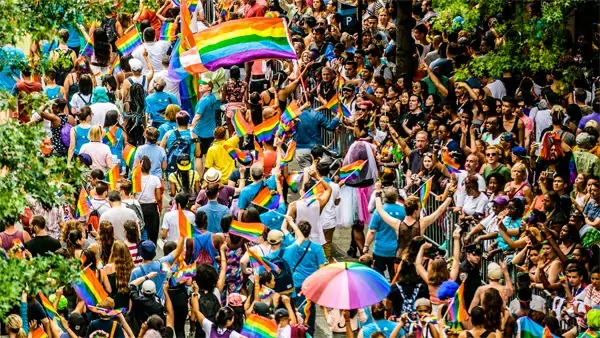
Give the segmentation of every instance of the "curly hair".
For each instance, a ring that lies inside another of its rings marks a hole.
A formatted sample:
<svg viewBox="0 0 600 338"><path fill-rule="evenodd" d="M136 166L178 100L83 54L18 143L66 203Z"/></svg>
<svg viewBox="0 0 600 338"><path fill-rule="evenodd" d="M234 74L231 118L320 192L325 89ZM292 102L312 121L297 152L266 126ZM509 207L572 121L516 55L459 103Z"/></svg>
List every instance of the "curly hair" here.
<svg viewBox="0 0 600 338"><path fill-rule="evenodd" d="M104 221L99 224L99 232L98 230L99 239L98 241L100 245L100 258L104 263L108 262L110 257L113 244L115 240L114 233L114 229L111 223L107 221Z"/></svg>
<svg viewBox="0 0 600 338"><path fill-rule="evenodd" d="M109 263L113 263L115 267L116 281L116 286L119 293L127 293L128 291L129 281L130 275L134 267L134 263L128 248L124 242L117 240L112 246L112 250L110 254Z"/></svg>
<svg viewBox="0 0 600 338"><path fill-rule="evenodd" d="M74 230L78 230L82 232L82 233L86 233L85 232L83 225L80 221L76 220L70 220L65 223L65 224L61 230L60 241L64 243L67 243L69 233Z"/></svg>
<svg viewBox="0 0 600 338"><path fill-rule="evenodd" d="M435 259L430 261L428 269L428 283L433 286L438 286L449 279L449 273L447 264L444 259Z"/></svg>

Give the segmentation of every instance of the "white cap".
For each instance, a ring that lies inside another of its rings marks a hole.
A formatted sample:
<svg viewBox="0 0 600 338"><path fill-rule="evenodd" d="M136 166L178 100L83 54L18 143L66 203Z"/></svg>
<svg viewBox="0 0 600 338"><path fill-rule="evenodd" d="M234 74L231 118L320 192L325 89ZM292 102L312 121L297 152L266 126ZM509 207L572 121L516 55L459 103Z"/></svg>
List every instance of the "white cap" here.
<svg viewBox="0 0 600 338"><path fill-rule="evenodd" d="M143 64L139 59L133 58L129 60L129 65L132 71L141 71L143 67Z"/></svg>
<svg viewBox="0 0 600 338"><path fill-rule="evenodd" d="M146 280L142 285L142 293L147 295L151 295L156 294L156 288L155 283L151 280Z"/></svg>

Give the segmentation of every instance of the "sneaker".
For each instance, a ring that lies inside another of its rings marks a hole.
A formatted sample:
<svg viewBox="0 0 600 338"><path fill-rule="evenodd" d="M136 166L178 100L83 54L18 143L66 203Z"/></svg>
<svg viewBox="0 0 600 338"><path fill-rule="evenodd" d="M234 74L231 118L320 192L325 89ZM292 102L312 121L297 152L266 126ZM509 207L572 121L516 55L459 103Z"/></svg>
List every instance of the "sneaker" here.
<svg viewBox="0 0 600 338"><path fill-rule="evenodd" d="M352 246L347 250L347 254L349 257L356 258L357 258L357 248Z"/></svg>

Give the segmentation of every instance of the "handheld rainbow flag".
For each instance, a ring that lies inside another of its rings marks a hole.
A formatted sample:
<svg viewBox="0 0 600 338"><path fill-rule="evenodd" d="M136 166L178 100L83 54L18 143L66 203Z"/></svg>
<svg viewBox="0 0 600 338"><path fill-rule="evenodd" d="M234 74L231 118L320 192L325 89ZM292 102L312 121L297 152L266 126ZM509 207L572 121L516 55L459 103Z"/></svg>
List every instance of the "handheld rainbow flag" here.
<svg viewBox="0 0 600 338"><path fill-rule="evenodd" d="M430 195L431 190L433 181L433 177L430 177L420 188L420 196L421 208L424 209L426 205L428 199Z"/></svg>
<svg viewBox="0 0 600 338"><path fill-rule="evenodd" d="M458 173L460 172L459 167L460 169L460 165L456 163L454 159L451 157L449 152L445 151L442 155L442 162L447 168L450 173Z"/></svg>
<svg viewBox="0 0 600 338"><path fill-rule="evenodd" d="M264 164L264 154L263 150L261 146L257 141L255 138L254 143L255 148L254 153L255 151L254 159L255 161L259 161Z"/></svg>
<svg viewBox="0 0 600 338"><path fill-rule="evenodd" d="M135 158L135 154L137 149L136 147L128 143L124 148L123 152L122 153L122 157L125 163L128 168L132 168L134 163Z"/></svg>
<svg viewBox="0 0 600 338"><path fill-rule="evenodd" d="M340 102L341 107L343 116L347 118L353 117L351 112L344 104Z"/></svg>
<svg viewBox="0 0 600 338"><path fill-rule="evenodd" d="M36 330L31 333L31 337L34 338L48 338L48 336L45 332L42 326L38 326Z"/></svg>
<svg viewBox="0 0 600 338"><path fill-rule="evenodd" d="M311 189L306 192L303 197L304 201L308 204L306 205L309 206L318 199L319 196L326 191L326 190L322 183L319 181L318 183L314 185Z"/></svg>
<svg viewBox="0 0 600 338"><path fill-rule="evenodd" d="M348 58L348 54L346 52L342 52L340 56L343 60L347 60Z"/></svg>
<svg viewBox="0 0 600 338"><path fill-rule="evenodd" d="M281 120L283 124L287 125L300 115L302 111L298 105L296 100L294 100L287 106L285 110L282 114L281 116Z"/></svg>
<svg viewBox="0 0 600 338"><path fill-rule="evenodd" d="M251 314L251 315L247 317L245 322L240 333L243 336L249 338L276 338L278 330L277 324L272 321L268 319L255 314Z"/></svg>
<svg viewBox="0 0 600 338"><path fill-rule="evenodd" d="M183 283L192 278L196 275L196 263L188 265L178 267L180 268L173 275L175 283L179 284Z"/></svg>
<svg viewBox="0 0 600 338"><path fill-rule="evenodd" d="M88 309L93 312L105 318L112 318L117 316L125 311L125 308L115 309L111 310L99 307L88 305Z"/></svg>
<svg viewBox="0 0 600 338"><path fill-rule="evenodd" d="M281 160L282 166L285 165L293 160L294 154L296 150L296 144L295 140L292 140L291 144L289 146L287 151L285 155Z"/></svg>
<svg viewBox="0 0 600 338"><path fill-rule="evenodd" d="M279 126L280 114L277 114L259 124L254 127L254 134L256 139L260 142L264 142L269 140L273 138L278 127Z"/></svg>
<svg viewBox="0 0 600 338"><path fill-rule="evenodd" d="M115 60L112 68L113 68L112 74L114 75L122 71L121 63L120 62L120 58L116 58Z"/></svg>
<svg viewBox="0 0 600 338"><path fill-rule="evenodd" d="M186 50L183 46L184 41L182 33L177 40L173 48L169 65L168 73L168 77L171 82L178 85L181 101L181 109L187 111L194 111L196 105L198 101L198 75L194 75L186 70L187 62L185 67L181 59L185 57ZM193 74L197 74L195 71Z"/></svg>
<svg viewBox="0 0 600 338"><path fill-rule="evenodd" d="M547 327L543 327L528 317L525 316L518 319L517 322L517 337L524 338L552 338L558 336L553 335Z"/></svg>
<svg viewBox="0 0 600 338"><path fill-rule="evenodd" d="M142 192L142 172L141 165L138 165L133 169L131 178L132 184L132 193L137 193Z"/></svg>
<svg viewBox="0 0 600 338"><path fill-rule="evenodd" d="M84 301L86 305L90 305L95 306L99 303L103 301L108 295L97 278L95 272L88 267L83 270L80 274L80 281L73 282L72 285L76 292L79 297Z"/></svg>
<svg viewBox="0 0 600 338"><path fill-rule="evenodd" d="M329 101L324 107L324 108L329 109L332 114L333 114L337 113L340 106L340 103L338 94L336 93Z"/></svg>
<svg viewBox="0 0 600 338"><path fill-rule="evenodd" d="M344 78L340 75L339 74L338 79L337 92L340 93L342 92L342 89L345 83L345 82Z"/></svg>
<svg viewBox="0 0 600 338"><path fill-rule="evenodd" d="M110 190L115 190L116 188L117 182L120 178L120 170L118 165L114 165L107 173L106 175L106 179L110 186Z"/></svg>
<svg viewBox="0 0 600 338"><path fill-rule="evenodd" d="M89 215L91 213L93 206L89 197L89 196L84 188L82 187L78 198L76 207L76 211L75 215L77 218Z"/></svg>
<svg viewBox="0 0 600 338"><path fill-rule="evenodd" d="M80 56L85 56L92 57L92 56L94 52L94 41L93 36L90 36L90 40L88 41L87 42L83 50L80 54Z"/></svg>
<svg viewBox="0 0 600 338"><path fill-rule="evenodd" d="M298 191L298 184L301 180L303 176L303 172L301 171L293 171L288 174L288 175L286 179L288 185L292 192L297 193Z"/></svg>
<svg viewBox="0 0 600 338"><path fill-rule="evenodd" d="M215 71L220 68L255 60L260 59L298 59L288 36L288 30L282 18L271 18L255 17L228 21L202 31L194 35L197 47L203 65L211 71Z"/></svg>
<svg viewBox="0 0 600 338"><path fill-rule="evenodd" d="M265 226L261 223L246 223L235 220L233 220L230 226L229 233L246 239L253 242L257 240L262 234L264 230Z"/></svg>
<svg viewBox="0 0 600 338"><path fill-rule="evenodd" d="M455 295L451 305L448 311L448 321L455 323L460 326L460 322L464 321L468 319L468 314L465 308L464 293L464 283L461 284L455 293Z"/></svg>
<svg viewBox="0 0 600 338"><path fill-rule="evenodd" d="M599 336L598 333L589 328L581 335L577 337L580 338L596 338ZM545 336L544 338L546 338Z"/></svg>
<svg viewBox="0 0 600 338"><path fill-rule="evenodd" d="M177 31L178 27L176 23L174 22L164 22L161 28L160 33L160 40L167 41L173 41L177 39Z"/></svg>
<svg viewBox="0 0 600 338"><path fill-rule="evenodd" d="M376 115L374 112L370 117L368 123L367 121L366 127L369 128L373 126L376 119Z"/></svg>
<svg viewBox="0 0 600 338"><path fill-rule="evenodd" d="M278 194L272 194L269 188L265 187L260 191L252 201L252 203L260 206L264 208L269 210L273 210L277 209L281 201L281 196Z"/></svg>
<svg viewBox="0 0 600 338"><path fill-rule="evenodd" d="M229 154L234 160L238 160L239 161L243 164L248 164L252 163L253 158L250 154L244 151L238 149L234 147L224 144L223 147Z"/></svg>
<svg viewBox="0 0 600 338"><path fill-rule="evenodd" d="M117 126L112 126L114 127L110 127L107 132L105 138L106 138L106 142L105 143L113 147L116 146L117 143L116 132L118 128Z"/></svg>
<svg viewBox="0 0 600 338"><path fill-rule="evenodd" d="M115 42L116 46L123 55L127 55L132 53L136 48L142 45L142 40L137 28L135 29L131 29Z"/></svg>
<svg viewBox="0 0 600 338"><path fill-rule="evenodd" d="M187 5L188 7L190 12L195 12L196 9L198 5L198 0L189 0L187 1ZM180 5L180 0L173 0L173 2L178 8Z"/></svg>
<svg viewBox="0 0 600 338"><path fill-rule="evenodd" d="M50 320L54 319L55 317L58 318L58 313L54 307L53 303L40 291L39 293L38 291L38 295L45 310Z"/></svg>
<svg viewBox="0 0 600 338"><path fill-rule="evenodd" d="M264 267L266 271L280 271L279 267L275 264L269 261L267 258L260 256L253 251L251 250L247 250L252 268L256 269L260 267Z"/></svg>
<svg viewBox="0 0 600 338"><path fill-rule="evenodd" d="M243 116L243 113L241 109L236 109L234 112L232 119L232 123L236 132L240 138L247 134L251 132L253 128L252 127L245 119Z"/></svg>
<svg viewBox="0 0 600 338"><path fill-rule="evenodd" d="M185 215L185 214L178 204L177 210L178 208L178 224L180 235L180 237L188 238L192 238L196 237L199 233L198 229L192 225Z"/></svg>
<svg viewBox="0 0 600 338"><path fill-rule="evenodd" d="M340 168L339 171L339 176L341 181L345 181L351 179L349 180L356 178L360 173L360 172L367 162L366 160L359 160L354 162Z"/></svg>
<svg viewBox="0 0 600 338"><path fill-rule="evenodd" d="M302 313L304 320L308 322L308 318L309 318L311 313L312 301L308 299L307 298L303 308Z"/></svg>

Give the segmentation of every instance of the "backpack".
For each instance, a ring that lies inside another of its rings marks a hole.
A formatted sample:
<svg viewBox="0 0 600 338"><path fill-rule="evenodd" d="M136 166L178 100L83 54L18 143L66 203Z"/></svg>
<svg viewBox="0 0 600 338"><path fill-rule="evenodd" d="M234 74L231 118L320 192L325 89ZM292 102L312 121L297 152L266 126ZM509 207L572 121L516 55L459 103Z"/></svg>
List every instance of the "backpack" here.
<svg viewBox="0 0 600 338"><path fill-rule="evenodd" d="M291 337L298 338L306 338L307 336L308 329L306 326L298 324L292 324L290 325L291 329Z"/></svg>
<svg viewBox="0 0 600 338"><path fill-rule="evenodd" d="M191 155L191 140L186 138L182 137L180 132L176 129L174 132L176 137L176 139L169 149L167 156L167 170L166 168L167 173L172 173L177 171L177 157L184 153Z"/></svg>
<svg viewBox="0 0 600 338"><path fill-rule="evenodd" d="M415 312L415 308L414 305L422 284L418 283L420 284L417 284L412 293L411 298L406 297L400 285L396 284L401 295L403 299L402 309L401 313L410 313Z"/></svg>
<svg viewBox="0 0 600 338"><path fill-rule="evenodd" d="M57 85L62 86L63 86L66 78L70 72L73 67L73 65L71 61L68 66L56 66L55 69L56 73L55 80ZM58 48L53 51L59 54L59 57L65 57L63 56L69 55L69 56L74 52L70 49L66 50L66 51L59 48Z"/></svg>
<svg viewBox="0 0 600 338"><path fill-rule="evenodd" d="M380 77L384 77L385 71L386 70L388 66L384 64L383 64L377 75L382 76Z"/></svg>
<svg viewBox="0 0 600 338"><path fill-rule="evenodd" d="M127 208L133 210L136 214L139 220L139 223L140 231L144 229L145 225L143 214L140 206L135 204L136 203L124 203Z"/></svg>
<svg viewBox="0 0 600 338"><path fill-rule="evenodd" d="M67 148L70 146L70 142L71 130L74 127L69 123L68 122L68 115L66 121L61 121L61 123L65 122L64 123L61 127L60 132L60 138L62 142Z"/></svg>
<svg viewBox="0 0 600 338"><path fill-rule="evenodd" d="M116 23L116 19L112 18L104 18L106 19L102 20L101 27L104 31L108 37L108 41L112 44L113 43L117 40Z"/></svg>
<svg viewBox="0 0 600 338"><path fill-rule="evenodd" d="M283 258L284 249L280 249L278 255L271 260L272 263L279 267L279 272L272 270L272 272L275 278L275 287L272 289L277 292L281 292L286 291L293 288L294 286L292 274L292 271L287 261L286 262Z"/></svg>
<svg viewBox="0 0 600 338"><path fill-rule="evenodd" d="M98 231L99 227L99 219L100 215L97 208L92 208L92 210L88 218L88 231L92 230L97 231ZM108 202L106 202L102 204L98 207L101 207L106 204L108 204Z"/></svg>
<svg viewBox="0 0 600 338"><path fill-rule="evenodd" d="M214 323L216 314L221 307L221 305L218 299L213 292L206 292L200 291L199 304L201 313L209 320ZM202 328L202 324L197 322L197 324L195 336L198 337L206 337L206 336Z"/></svg>

